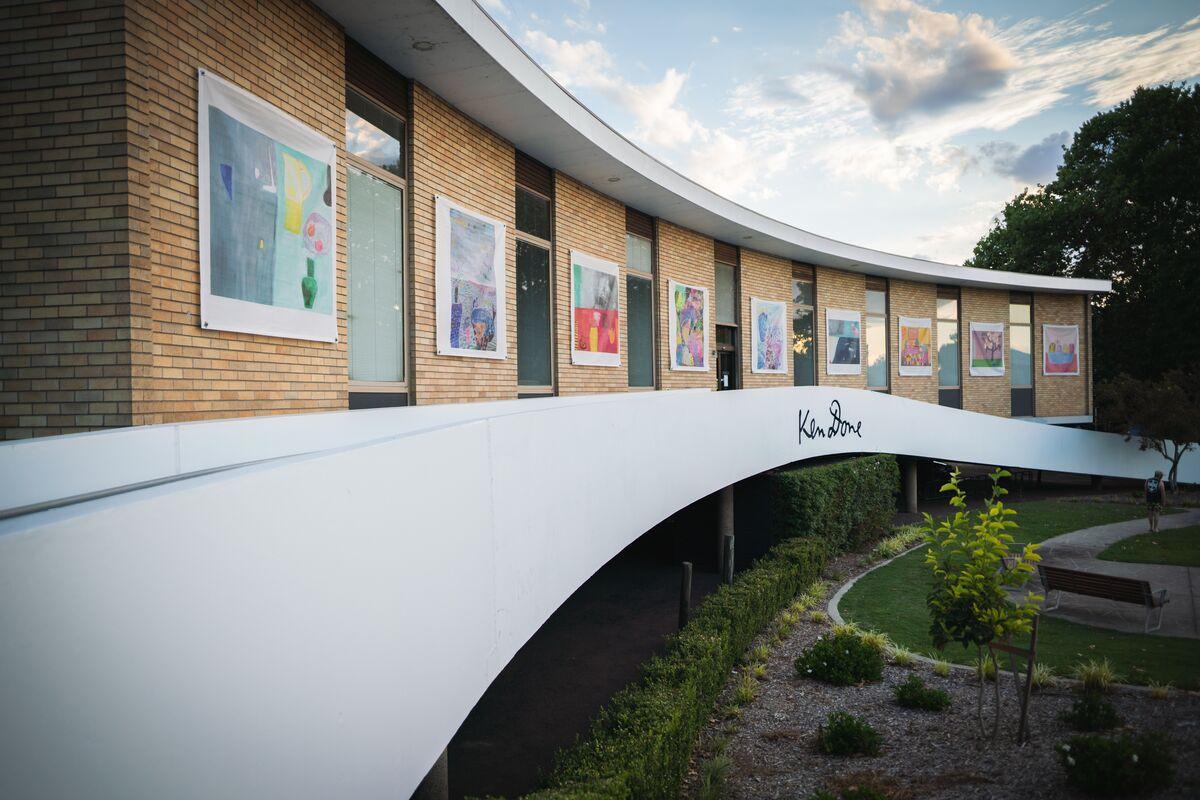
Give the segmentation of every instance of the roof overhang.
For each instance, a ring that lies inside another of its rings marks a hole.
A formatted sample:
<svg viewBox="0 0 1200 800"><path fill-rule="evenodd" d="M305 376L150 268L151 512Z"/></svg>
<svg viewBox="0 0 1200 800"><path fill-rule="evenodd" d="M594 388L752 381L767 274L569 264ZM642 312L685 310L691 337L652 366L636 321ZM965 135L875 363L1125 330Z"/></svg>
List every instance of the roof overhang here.
<svg viewBox="0 0 1200 800"><path fill-rule="evenodd" d="M513 143L518 149L609 196L646 213L727 242L796 261L891 278L989 288L1100 294L1111 290L1111 281L1067 278L972 268L896 255L819 236L747 209L683 176L621 136L557 83L473 0L313 0L346 29L346 33L406 77L424 85L470 117ZM415 42L432 42L432 49L414 49Z"/></svg>

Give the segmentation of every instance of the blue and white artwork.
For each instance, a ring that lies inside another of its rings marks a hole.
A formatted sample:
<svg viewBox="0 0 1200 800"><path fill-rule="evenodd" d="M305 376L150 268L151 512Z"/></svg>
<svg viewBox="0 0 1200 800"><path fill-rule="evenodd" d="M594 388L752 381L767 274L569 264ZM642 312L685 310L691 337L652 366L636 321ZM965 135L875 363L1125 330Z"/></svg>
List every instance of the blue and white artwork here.
<svg viewBox="0 0 1200 800"><path fill-rule="evenodd" d="M260 99L202 70L200 74L201 286L202 326L207 328L330 341L336 340L335 150L333 143Z"/></svg>
<svg viewBox="0 0 1200 800"><path fill-rule="evenodd" d="M435 205L437 320L438 354L501 359L506 356L505 293L505 225L468 209L444 197L437 197Z"/></svg>

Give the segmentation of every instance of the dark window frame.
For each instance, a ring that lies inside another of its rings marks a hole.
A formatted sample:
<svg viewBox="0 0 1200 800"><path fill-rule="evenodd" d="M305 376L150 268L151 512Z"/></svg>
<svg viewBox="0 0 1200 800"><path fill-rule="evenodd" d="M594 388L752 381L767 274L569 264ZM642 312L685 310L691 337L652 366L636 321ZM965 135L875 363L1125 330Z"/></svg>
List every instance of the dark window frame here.
<svg viewBox="0 0 1200 800"><path fill-rule="evenodd" d="M810 312L812 325L811 357L812 363L811 383L804 384L798 383L798 377L795 372L795 357L793 353L793 386L819 386L820 367L819 356L819 345L817 289L817 279L816 270L810 266L793 263L791 272L792 288L791 316L794 336L794 328L797 310L806 310ZM795 282L808 282L812 288L811 304L805 305L795 303L795 286Z"/></svg>
<svg viewBox="0 0 1200 800"><path fill-rule="evenodd" d="M869 276L865 280L864 291L863 338L862 342L865 359L863 363L863 374L866 390L890 393L892 389L891 369L892 365L890 318L890 284L888 279ZM882 317L884 336L885 382L884 386L870 386L869 381L869 365L871 354L866 334L869 321L873 318L878 319L881 315L869 311L866 302L866 293L871 291L882 292L884 297L884 310Z"/></svg>

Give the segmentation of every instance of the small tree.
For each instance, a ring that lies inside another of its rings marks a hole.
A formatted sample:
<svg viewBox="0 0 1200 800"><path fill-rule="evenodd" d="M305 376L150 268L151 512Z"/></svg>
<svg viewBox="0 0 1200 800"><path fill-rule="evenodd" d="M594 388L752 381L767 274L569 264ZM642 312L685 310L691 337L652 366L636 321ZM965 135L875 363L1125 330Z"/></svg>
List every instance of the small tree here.
<svg viewBox="0 0 1200 800"><path fill-rule="evenodd" d="M1193 365L1189 368L1169 371L1157 380L1141 380L1123 373L1113 380L1097 385L1096 400L1102 427L1123 434L1127 440L1138 437L1140 449L1157 451L1169 464L1168 480L1172 492L1178 491L1178 466L1185 453L1200 448L1200 365Z"/></svg>
<svg viewBox="0 0 1200 800"><path fill-rule="evenodd" d="M1009 531L1017 528L1016 511L1006 507L1001 499L1008 492L1000 484L1000 479L1011 476L1006 470L997 469L991 474L992 490L983 510L973 515L966 511L966 494L959 485L960 473L956 468L949 481L940 490L949 493L953 514L938 523L926 512L922 529L929 546L925 560L933 572L934 585L927 598L931 619L930 634L939 651L952 642L976 649L980 683L978 696L977 717L981 735L988 735L983 721L984 665L985 648L994 641L1005 642L1030 630L1041 596L1028 591L1022 603L1010 601L1006 588L1022 586L1034 571L1033 564L1040 560L1035 544L1026 544L1016 556L1010 549L1015 539ZM990 735L994 739L999 729L999 666L990 648L986 653L992 660L996 676L996 718Z"/></svg>

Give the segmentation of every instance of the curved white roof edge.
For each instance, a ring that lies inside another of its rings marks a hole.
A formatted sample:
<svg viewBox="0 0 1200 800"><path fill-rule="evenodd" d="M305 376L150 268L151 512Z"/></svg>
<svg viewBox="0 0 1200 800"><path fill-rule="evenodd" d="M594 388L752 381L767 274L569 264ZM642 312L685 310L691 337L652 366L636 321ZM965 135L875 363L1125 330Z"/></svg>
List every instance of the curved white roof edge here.
<svg viewBox="0 0 1200 800"><path fill-rule="evenodd" d="M730 243L801 262L893 278L990 288L1082 293L1111 292L1111 280L1067 278L973 268L892 254L819 236L745 208L686 177L656 159L614 130L558 83L519 46L475 0L313 0L346 28L346 33L409 78L424 84L451 104L534 157L609 196L652 215ZM432 43L432 49L416 50L414 43Z"/></svg>

